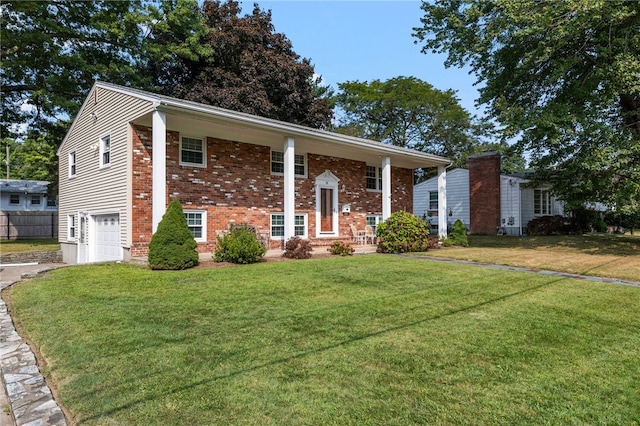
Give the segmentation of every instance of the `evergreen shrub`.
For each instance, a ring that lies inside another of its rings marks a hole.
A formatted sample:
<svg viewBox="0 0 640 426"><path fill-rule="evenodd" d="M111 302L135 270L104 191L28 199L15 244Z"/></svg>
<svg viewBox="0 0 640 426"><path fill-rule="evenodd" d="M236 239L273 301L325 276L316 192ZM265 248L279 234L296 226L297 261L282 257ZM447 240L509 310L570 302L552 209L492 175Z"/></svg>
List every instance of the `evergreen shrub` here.
<svg viewBox="0 0 640 426"><path fill-rule="evenodd" d="M458 246L467 247L469 246L466 227L462 221L458 219L454 224L448 236L445 240L443 244L446 246Z"/></svg>
<svg viewBox="0 0 640 426"><path fill-rule="evenodd" d="M377 226L376 231L376 235L378 239L378 245L377 252L384 253L398 253L427 251L429 247L429 227L427 223L419 218L410 213L403 211L394 212L387 220Z"/></svg>
<svg viewBox="0 0 640 426"><path fill-rule="evenodd" d="M214 253L214 260L217 262L229 262L237 264L246 264L255 263L261 261L267 250L265 246L257 237L254 231L245 225L232 227L229 233L222 236L217 236L217 242L216 249Z"/></svg>
<svg viewBox="0 0 640 426"><path fill-rule="evenodd" d="M153 236L149 245L148 261L151 269L158 270L183 270L198 265L199 261L199 257L196 250L197 244L193 236L188 227L180 202L176 198L169 203L166 211L158 225L157 230Z"/></svg>

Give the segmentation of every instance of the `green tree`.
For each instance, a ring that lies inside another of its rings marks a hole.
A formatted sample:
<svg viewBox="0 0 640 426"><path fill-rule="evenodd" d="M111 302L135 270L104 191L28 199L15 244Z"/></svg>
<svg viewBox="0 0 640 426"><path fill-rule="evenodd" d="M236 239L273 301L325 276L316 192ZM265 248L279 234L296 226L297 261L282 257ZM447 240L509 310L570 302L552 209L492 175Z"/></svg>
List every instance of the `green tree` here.
<svg viewBox="0 0 640 426"><path fill-rule="evenodd" d="M339 84L339 91L334 97L336 105L343 112L335 131L354 136L372 139L398 146L410 148L451 158L455 167L466 167L468 157L489 148L496 149L497 145L490 145L485 141L492 133L492 126L482 123L462 107L453 90L442 91L435 88L430 84L414 77L397 77L384 81L376 80L369 82L352 81ZM505 147L504 153L508 153Z"/></svg>
<svg viewBox="0 0 640 426"><path fill-rule="evenodd" d="M445 0L435 3L423 2L424 16L414 34L424 45L422 50L449 54L445 66L469 66L477 78L480 89L480 103L487 104L489 113L503 125L506 137L520 136L519 148L530 152L533 167L540 178L554 183L554 191L573 205L591 201L603 201L622 209L636 210L640 194L640 25L640 2L619 0L582 1L494 0Z"/></svg>
<svg viewBox="0 0 640 426"><path fill-rule="evenodd" d="M284 34L277 33L271 21L271 13L263 11L255 4L252 13L240 17L241 9L237 1L231 0L225 2L205 0L202 9L206 26L209 30L202 40L211 50L211 55L201 57L196 61L189 61L181 81L171 82L162 89L167 94L185 99L293 123L319 128L328 126L331 122L332 112L326 89L314 77L314 69L308 59L302 59L293 50L291 43Z"/></svg>
<svg viewBox="0 0 640 426"><path fill-rule="evenodd" d="M151 269L160 270L183 270L198 265L199 261L199 257L196 250L197 244L193 236L188 227L181 204L176 198L169 203L166 211L158 225L157 229L153 236L149 245L149 250L148 259Z"/></svg>

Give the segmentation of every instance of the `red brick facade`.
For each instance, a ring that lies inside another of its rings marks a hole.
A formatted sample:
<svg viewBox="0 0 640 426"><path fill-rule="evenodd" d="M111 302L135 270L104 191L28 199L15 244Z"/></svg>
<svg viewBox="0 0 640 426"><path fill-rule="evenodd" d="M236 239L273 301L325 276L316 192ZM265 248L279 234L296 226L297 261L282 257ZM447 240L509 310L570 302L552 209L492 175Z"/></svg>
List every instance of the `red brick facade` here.
<svg viewBox="0 0 640 426"><path fill-rule="evenodd" d="M179 133L167 131L167 199L178 198L185 209L207 210L207 242L199 244L198 250L202 252L213 251L217 232L228 229L230 224L250 224L259 231L270 232L270 213L283 211L284 195L283 176L271 174L271 151L269 147L212 138L207 138L207 167L188 167L179 165ZM339 180L338 204L351 203L351 214L340 214L339 239L347 240L351 238L350 224L354 224L360 229L364 229L367 214L381 214L382 208L381 193L366 190L366 163L358 161L307 153L307 178L295 178L295 207L297 213L308 213L308 235L314 245L329 245L333 239L316 239L316 207L315 178L329 169ZM146 256L152 233L152 149L151 128L134 126L132 164L133 181L132 256ZM404 210L411 211L413 202L413 170L392 167L392 211ZM282 241L272 239L271 248L282 246Z"/></svg>
<svg viewBox="0 0 640 426"><path fill-rule="evenodd" d="M497 229L500 225L500 166L501 166L499 154L491 153L469 157L469 190L470 212L470 231L474 234L487 234L494 235Z"/></svg>

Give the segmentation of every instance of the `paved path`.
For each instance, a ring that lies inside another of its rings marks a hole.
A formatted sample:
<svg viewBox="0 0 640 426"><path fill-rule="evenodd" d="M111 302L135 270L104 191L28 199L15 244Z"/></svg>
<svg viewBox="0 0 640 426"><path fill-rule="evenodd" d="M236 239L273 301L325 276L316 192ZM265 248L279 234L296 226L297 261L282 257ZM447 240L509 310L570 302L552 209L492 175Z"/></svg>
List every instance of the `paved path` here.
<svg viewBox="0 0 640 426"><path fill-rule="evenodd" d="M35 356L28 345L16 331L4 300L0 299L0 366L3 386L0 390L0 426L62 426L67 424L62 411L53 398L51 391L39 370ZM5 288L24 278L31 278L39 276L62 265L2 265L0 273L0 290Z"/></svg>
<svg viewBox="0 0 640 426"><path fill-rule="evenodd" d="M533 273L576 279L581 279L590 281L632 286L640 287L640 281L626 280L619 279L585 275L553 271L501 265L470 261L461 260L424 255L402 254L400 256L420 259L431 260L450 263L483 267L497 269Z"/></svg>

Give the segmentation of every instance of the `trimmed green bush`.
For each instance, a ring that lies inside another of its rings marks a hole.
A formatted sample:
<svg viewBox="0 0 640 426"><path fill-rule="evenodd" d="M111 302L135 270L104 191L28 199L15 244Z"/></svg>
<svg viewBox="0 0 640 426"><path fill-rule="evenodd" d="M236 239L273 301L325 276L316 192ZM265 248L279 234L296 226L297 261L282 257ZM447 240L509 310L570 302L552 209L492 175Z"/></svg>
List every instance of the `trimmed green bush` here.
<svg viewBox="0 0 640 426"><path fill-rule="evenodd" d="M458 219L454 224L448 236L443 243L446 246L458 246L467 247L469 246L466 227L462 221Z"/></svg>
<svg viewBox="0 0 640 426"><path fill-rule="evenodd" d="M199 257L196 250L197 244L193 236L188 227L180 202L176 198L169 203L166 211L158 225L157 230L153 236L149 245L148 261L151 269L158 270L183 270L198 265L199 261Z"/></svg>
<svg viewBox="0 0 640 426"><path fill-rule="evenodd" d="M355 250L350 244L342 241L334 241L331 245L327 250L334 255L347 256L351 256Z"/></svg>
<svg viewBox="0 0 640 426"><path fill-rule="evenodd" d="M214 260L217 262L229 262L237 264L245 264L256 263L262 260L267 250L265 246L257 237L254 231L245 225L232 227L229 233L222 236L217 236L217 242L216 249L214 253Z"/></svg>
<svg viewBox="0 0 640 426"><path fill-rule="evenodd" d="M429 228L427 223L419 218L410 213L403 211L394 212L387 220L377 226L376 231L376 235L378 239L378 246L377 251L381 253L398 253L427 251L429 247Z"/></svg>

